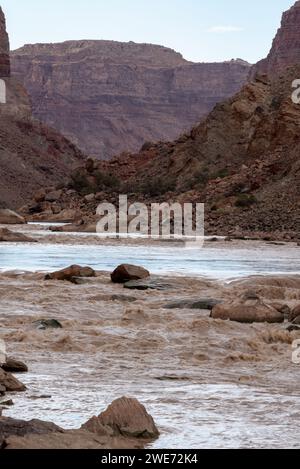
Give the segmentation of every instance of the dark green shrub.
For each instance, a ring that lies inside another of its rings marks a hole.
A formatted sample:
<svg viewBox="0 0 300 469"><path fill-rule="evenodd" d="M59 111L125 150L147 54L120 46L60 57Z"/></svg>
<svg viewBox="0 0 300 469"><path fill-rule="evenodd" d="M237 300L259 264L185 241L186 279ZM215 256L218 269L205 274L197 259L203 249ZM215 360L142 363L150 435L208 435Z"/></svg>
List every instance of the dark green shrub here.
<svg viewBox="0 0 300 469"><path fill-rule="evenodd" d="M257 203L257 200L255 196L251 194L252 195L244 194L240 194L237 199L235 203L235 206L241 208L247 208L251 206L256 203Z"/></svg>

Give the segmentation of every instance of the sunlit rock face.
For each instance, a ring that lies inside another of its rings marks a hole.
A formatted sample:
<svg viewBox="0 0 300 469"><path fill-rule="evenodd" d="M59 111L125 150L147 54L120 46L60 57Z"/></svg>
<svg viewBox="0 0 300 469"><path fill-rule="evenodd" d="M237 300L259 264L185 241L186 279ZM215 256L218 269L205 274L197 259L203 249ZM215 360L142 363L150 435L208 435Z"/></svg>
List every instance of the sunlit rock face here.
<svg viewBox="0 0 300 469"><path fill-rule="evenodd" d="M280 72L284 72L286 68L300 63L300 1L297 1L289 10L283 13L281 24L273 41L272 47L266 59L263 59L254 66L251 72L251 76L253 76L257 73L270 75L271 76Z"/></svg>

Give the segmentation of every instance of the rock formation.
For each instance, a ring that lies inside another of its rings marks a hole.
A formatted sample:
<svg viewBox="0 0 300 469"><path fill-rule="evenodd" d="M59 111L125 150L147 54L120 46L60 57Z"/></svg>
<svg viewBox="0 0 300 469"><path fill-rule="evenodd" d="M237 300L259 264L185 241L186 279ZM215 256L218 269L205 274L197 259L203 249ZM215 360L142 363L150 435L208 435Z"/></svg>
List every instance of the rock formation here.
<svg viewBox="0 0 300 469"><path fill-rule="evenodd" d="M283 13L281 25L277 33L270 51L266 59L264 59L256 64L251 71L252 78L257 73L263 73L269 75L273 75L281 71L285 71L287 67L300 63L300 1L298 1L287 11Z"/></svg>
<svg viewBox="0 0 300 469"><path fill-rule="evenodd" d="M245 82L249 71L249 64L240 60L223 63L197 64L184 60L181 55L168 48L148 44L122 43L110 41L70 41L60 44L45 44L27 45L13 52L11 56L13 74L22 81L31 96L34 116L55 128L67 137L87 154L100 159L107 159L124 151L137 151L145 142L174 139L197 122L212 109L215 104L238 91Z"/></svg>
<svg viewBox="0 0 300 469"><path fill-rule="evenodd" d="M4 78L9 76L10 75L10 71L9 48L9 42L8 35L6 31L6 26L4 14L0 6L0 78Z"/></svg>
<svg viewBox="0 0 300 469"><path fill-rule="evenodd" d="M0 79L5 82L6 94L6 103L0 103L0 208L6 207L15 208L21 205L40 187L51 186L61 183L69 174L72 167L83 159L82 153L70 142L55 131L37 122L32 119L28 96L23 86L10 76L8 36L6 30L4 15L0 8Z"/></svg>
<svg viewBox="0 0 300 469"><path fill-rule="evenodd" d="M148 414L144 406L135 399L123 397L114 401L105 412L101 413L98 417L94 417L87 422L78 430L65 430L52 423L38 420L24 421L0 416L0 445L1 449L105 449L142 449L145 445L158 438L159 432L152 417Z"/></svg>

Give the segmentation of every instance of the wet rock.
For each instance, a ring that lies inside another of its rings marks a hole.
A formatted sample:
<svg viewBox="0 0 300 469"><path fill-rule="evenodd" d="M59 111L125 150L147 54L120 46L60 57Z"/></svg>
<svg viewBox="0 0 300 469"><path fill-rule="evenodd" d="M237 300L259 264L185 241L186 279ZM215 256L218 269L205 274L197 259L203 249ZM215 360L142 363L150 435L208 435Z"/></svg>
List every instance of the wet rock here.
<svg viewBox="0 0 300 469"><path fill-rule="evenodd" d="M102 433L104 428L108 428L114 436L122 436L146 439L155 439L160 435L152 417L147 412L144 406L136 399L123 397L114 401L107 409L107 410L99 415L96 423L95 418L88 421L82 428L92 431L97 431L98 427Z"/></svg>
<svg viewBox="0 0 300 469"><path fill-rule="evenodd" d="M300 305L298 305L294 308L293 308L289 315L288 320L289 318L289 322L293 322L299 315L300 317Z"/></svg>
<svg viewBox="0 0 300 469"><path fill-rule="evenodd" d="M132 296L117 294L113 295L112 294L111 299L112 301L127 302L129 303L137 301L137 298Z"/></svg>
<svg viewBox="0 0 300 469"><path fill-rule="evenodd" d="M20 361L18 361L12 358L8 357L6 360L6 364L5 362L2 366L2 369L7 372L13 373L17 373L28 372L28 368L26 364Z"/></svg>
<svg viewBox="0 0 300 469"><path fill-rule="evenodd" d="M24 218L15 212L11 210L7 209L0 209L0 224L25 224L26 222Z"/></svg>
<svg viewBox="0 0 300 469"><path fill-rule="evenodd" d="M95 277L96 275L95 271L92 268L88 267L84 267L77 265L73 265L71 266L66 268L46 275L44 280L51 280L70 281L75 277Z"/></svg>
<svg viewBox="0 0 300 469"><path fill-rule="evenodd" d="M162 290L160 291L171 289L172 285L168 284L156 279L151 279L147 280L139 280L126 282L124 285L124 288L132 290Z"/></svg>
<svg viewBox="0 0 300 469"><path fill-rule="evenodd" d="M38 320L33 322L33 323L36 328L40 330L53 329L59 329L63 328L60 322L55 319L42 319Z"/></svg>
<svg viewBox="0 0 300 469"><path fill-rule="evenodd" d="M125 264L121 264L123 265L118 266L111 275L111 279L113 283L125 283L132 280L137 280L144 279L150 276L150 272L142 267L133 265Z"/></svg>
<svg viewBox="0 0 300 469"><path fill-rule="evenodd" d="M248 291L241 299L227 303L216 305L213 309L211 315L212 319L218 319L235 321L243 323L265 322L270 323L280 323L284 322L284 314L278 311L271 306L266 304L255 294L251 295Z"/></svg>
<svg viewBox="0 0 300 469"><path fill-rule="evenodd" d="M211 310L217 305L222 303L222 301L221 300L211 299L202 299L196 300L182 299L165 305L164 308L167 309L192 309Z"/></svg>
<svg viewBox="0 0 300 469"><path fill-rule="evenodd" d="M0 386L4 387L6 392L21 392L26 390L26 386L22 383L10 373L7 372L0 368Z"/></svg>
<svg viewBox="0 0 300 469"><path fill-rule="evenodd" d="M108 409L97 417L92 418L78 430L64 430L54 424L37 420L32 420L29 422L7 418L0 418L0 445L4 449L105 449L141 449L151 440L158 437L159 433L152 418L147 412L145 408L135 399L121 398L113 402Z"/></svg>
<svg viewBox="0 0 300 469"><path fill-rule="evenodd" d="M0 405L5 406L9 406L7 407L12 406L14 405L14 402L10 399L5 401L0 402Z"/></svg>
<svg viewBox="0 0 300 469"><path fill-rule="evenodd" d="M19 233L13 232L5 228L0 228L0 242L29 242L31 243L36 242L38 241L21 233Z"/></svg>

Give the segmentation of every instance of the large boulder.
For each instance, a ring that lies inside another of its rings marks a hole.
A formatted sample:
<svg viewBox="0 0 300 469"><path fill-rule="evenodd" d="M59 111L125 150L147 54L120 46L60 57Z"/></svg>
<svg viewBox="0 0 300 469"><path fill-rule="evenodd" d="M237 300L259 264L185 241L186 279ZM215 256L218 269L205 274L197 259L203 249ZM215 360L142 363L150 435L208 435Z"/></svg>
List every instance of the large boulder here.
<svg viewBox="0 0 300 469"><path fill-rule="evenodd" d="M4 387L7 392L21 392L26 390L26 386L11 374L5 371L1 368L0 369L0 386Z"/></svg>
<svg viewBox="0 0 300 469"><path fill-rule="evenodd" d="M101 433L105 432L106 428L114 436L123 436L133 438L149 439L149 440L157 438L160 435L152 417L147 412L145 408L137 399L122 397L123 398L116 399L106 410L97 417L91 419L81 428L83 428L92 432Z"/></svg>
<svg viewBox="0 0 300 469"><path fill-rule="evenodd" d="M125 283L132 280L141 280L146 278L150 276L150 272L142 267L128 264L123 264L119 266L118 266L111 275L111 279L113 283L121 283L119 284Z"/></svg>
<svg viewBox="0 0 300 469"><path fill-rule="evenodd" d="M255 295L246 294L240 299L227 303L216 305L211 312L211 317L214 319L218 319L235 321L243 323L252 323L256 322L261 323L265 322L270 323L280 323L284 322L284 314L271 306L263 302L260 298Z"/></svg>
<svg viewBox="0 0 300 469"><path fill-rule="evenodd" d="M108 409L97 417L91 419L78 430L64 430L54 424L37 420L32 420L28 422L8 418L0 417L0 446L4 449L121 449L142 449L150 441L160 436L152 418L147 412L145 408L135 399L121 398L113 402Z"/></svg>
<svg viewBox="0 0 300 469"><path fill-rule="evenodd" d="M7 209L0 209L0 224L25 224L26 222L24 218L15 212L11 210Z"/></svg>
<svg viewBox="0 0 300 469"><path fill-rule="evenodd" d="M36 242L38 241L21 233L12 232L6 228L0 228L0 242L32 242Z"/></svg>
<svg viewBox="0 0 300 469"><path fill-rule="evenodd" d="M75 277L95 277L96 273L92 268L88 267L84 267L77 265L73 265L71 266L66 268L46 275L44 280L59 280L63 281L64 280L71 281Z"/></svg>

